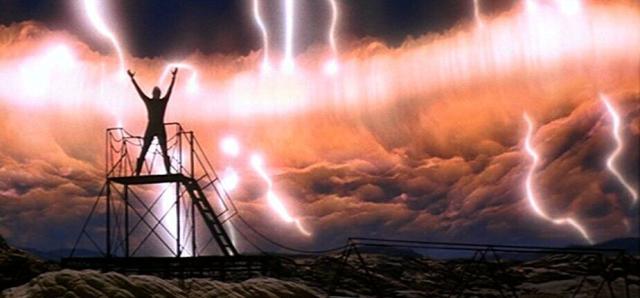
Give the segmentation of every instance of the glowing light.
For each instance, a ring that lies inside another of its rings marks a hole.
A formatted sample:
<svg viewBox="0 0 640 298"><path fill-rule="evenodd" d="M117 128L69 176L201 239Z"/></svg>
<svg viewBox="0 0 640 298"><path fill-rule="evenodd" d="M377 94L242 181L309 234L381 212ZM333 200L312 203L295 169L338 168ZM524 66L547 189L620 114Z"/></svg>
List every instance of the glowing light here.
<svg viewBox="0 0 640 298"><path fill-rule="evenodd" d="M473 0L474 10L474 18L477 26L480 28L484 27L484 24L481 17L480 6L480 0Z"/></svg>
<svg viewBox="0 0 640 298"><path fill-rule="evenodd" d="M224 137L220 143L220 147L223 153L230 156L234 158L238 156L240 152L240 147L238 142L235 138L231 137ZM230 191L235 189L239 182L239 177L236 171L231 167L227 167L224 172L222 180L222 184L227 191Z"/></svg>
<svg viewBox="0 0 640 298"><path fill-rule="evenodd" d="M166 65L158 81L158 85L161 85L168 76L172 69L177 68L186 69L192 72L192 74L187 84L187 91L191 93L196 93L199 89L197 79L198 73L194 66L184 63L170 63Z"/></svg>
<svg viewBox="0 0 640 298"><path fill-rule="evenodd" d="M271 65L269 55L269 36L268 32L261 15L260 8L260 0L253 0L253 11L254 19L261 32L263 41L263 54L262 71L267 72L271 70Z"/></svg>
<svg viewBox="0 0 640 298"><path fill-rule="evenodd" d="M271 179L269 178L264 169L264 163L262 159L259 155L253 154L250 159L251 164L254 169L262 179L266 182L268 186L267 195L267 200L269 204L272 209L281 219L287 223L294 223L299 231L303 234L307 236L312 235L302 225L299 219L293 218L289 213L286 207L282 201L272 190L273 186Z"/></svg>
<svg viewBox="0 0 640 298"><path fill-rule="evenodd" d="M20 65L19 71L20 85L22 90L27 97L35 98L39 98L49 93L53 89L62 89L62 91L67 91L67 85L52 84L56 76L67 76L76 65L76 61L70 49L66 45L59 44L48 47L42 54L27 60Z"/></svg>
<svg viewBox="0 0 640 298"><path fill-rule="evenodd" d="M156 189L156 193L162 193L157 211L153 211L159 219L163 217L162 222L165 228L162 228L163 233L160 234L163 239L174 252L177 251L177 243L175 242L175 238L178 233L176 224L179 218L174 209L175 208L174 203L176 202L175 193L175 186L172 184L157 184ZM165 256L170 256L173 254L168 251L164 251Z"/></svg>
<svg viewBox="0 0 640 298"><path fill-rule="evenodd" d="M235 138L231 137L225 137L220 143L220 147L223 152L224 153L233 157L237 157L238 156L240 151L240 147L238 142Z"/></svg>
<svg viewBox="0 0 640 298"><path fill-rule="evenodd" d="M612 134L616 142L617 146L616 148L607 159L607 166L609 170L618 180L622 184L632 197L634 204L638 201L638 194L629 184L624 178L616 167L615 163L622 151L624 146L622 138L620 134L621 126L621 121L619 115L609 100L604 94L600 94L600 98L606 107L609 114L613 123L611 135Z"/></svg>
<svg viewBox="0 0 640 298"><path fill-rule="evenodd" d="M229 167L227 167L224 172L223 177L221 181L223 186L226 191L231 191L235 189L239 183L239 177L237 173L233 168Z"/></svg>
<svg viewBox="0 0 640 298"><path fill-rule="evenodd" d="M581 0L555 0L556 5L559 7L562 12L568 15L575 15L579 13L582 9L582 5Z"/></svg>
<svg viewBox="0 0 640 298"><path fill-rule="evenodd" d="M108 39L109 39L113 46L116 51L119 60L120 66L120 72L124 78L125 68L126 70L124 55L120 45L114 33L109 28L102 17L99 12L99 3L105 3L97 0L84 0L84 5L86 13L91 22L99 33Z"/></svg>
<svg viewBox="0 0 640 298"><path fill-rule="evenodd" d="M539 8L539 4L536 1L538 0L525 0L525 8L528 13L533 13L538 12Z"/></svg>
<svg viewBox="0 0 640 298"><path fill-rule="evenodd" d="M339 68L338 59L338 52L336 38L336 34L337 24L339 16L338 6L337 5L336 0L328 0L331 8L332 14L331 22L329 30L328 39L330 47L332 52L332 56L331 60L327 61L324 68L326 74L332 75L338 72Z"/></svg>
<svg viewBox="0 0 640 298"><path fill-rule="evenodd" d="M538 216L557 225L570 225L580 233L584 239L593 244L592 240L587 232L578 222L571 218L551 218L539 205L533 188L533 176L539 161L539 157L537 153L533 148L531 144L531 140L533 132L533 122L525 112L524 119L528 125L528 129L525 140L525 151L529 154L533 161L530 167L527 175L525 184L526 192L526 196L530 206Z"/></svg>
<svg viewBox="0 0 640 298"><path fill-rule="evenodd" d="M337 60L336 59L332 59L328 61L327 62L324 67L324 70L326 74L331 75L336 74L339 70L339 65Z"/></svg>
<svg viewBox="0 0 640 298"><path fill-rule="evenodd" d="M284 59L282 63L282 70L286 73L290 73L294 71L295 66L293 58L293 43L294 25L294 21L293 17L294 13L294 0L285 0L285 37L284 41L285 55Z"/></svg>

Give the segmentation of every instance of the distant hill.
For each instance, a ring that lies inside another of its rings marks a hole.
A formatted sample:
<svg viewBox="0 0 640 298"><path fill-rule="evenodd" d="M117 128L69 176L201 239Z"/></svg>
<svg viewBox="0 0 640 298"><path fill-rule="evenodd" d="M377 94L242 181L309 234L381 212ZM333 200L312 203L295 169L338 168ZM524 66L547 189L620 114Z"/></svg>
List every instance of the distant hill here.
<svg viewBox="0 0 640 298"><path fill-rule="evenodd" d="M607 249L620 249L625 251L626 253L634 255L638 255L638 251L640 243L640 238L634 237L629 237L627 238L618 238L595 244L591 246L581 245L573 245L568 248L584 248Z"/></svg>
<svg viewBox="0 0 640 298"><path fill-rule="evenodd" d="M30 253L36 256L45 260L59 262L63 258L69 257L72 249L59 249L48 251L44 251L36 249L30 248L21 248L21 249ZM83 249L77 249L74 253L74 257L98 257L103 256L99 252L91 250Z"/></svg>
<svg viewBox="0 0 640 298"><path fill-rule="evenodd" d="M14 248L7 244L5 240L0 235L0 289L16 286L27 282L36 276L42 273L54 270L58 270L59 266L55 263L44 261L23 250Z"/></svg>
<svg viewBox="0 0 640 298"><path fill-rule="evenodd" d="M612 249L622 249L631 254L638 254L638 251L640 242L640 238L634 238L630 237L628 238L619 238L610 240L594 245L595 248Z"/></svg>
<svg viewBox="0 0 640 298"><path fill-rule="evenodd" d="M402 257L421 257L422 255L409 248L405 248L383 247L369 247L366 246L362 247L358 247L358 251L361 253L370 254L377 254L389 256Z"/></svg>

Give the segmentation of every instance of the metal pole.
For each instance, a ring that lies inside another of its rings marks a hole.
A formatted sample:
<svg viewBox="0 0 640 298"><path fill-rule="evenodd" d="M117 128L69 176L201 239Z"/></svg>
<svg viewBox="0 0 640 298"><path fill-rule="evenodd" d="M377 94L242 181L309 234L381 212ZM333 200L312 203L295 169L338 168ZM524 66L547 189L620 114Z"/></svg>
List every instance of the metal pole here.
<svg viewBox="0 0 640 298"><path fill-rule="evenodd" d="M129 232L130 234L129 227L129 210L128 189L128 185L124 185L124 191L125 211L125 257L129 258L129 236L130 238Z"/></svg>
<svg viewBox="0 0 640 298"><path fill-rule="evenodd" d="M176 181L176 222L177 230L176 243L176 247L177 257L181 257L180 228L180 183Z"/></svg>
<svg viewBox="0 0 640 298"><path fill-rule="evenodd" d="M109 157L110 153L109 146L109 130L107 129L105 136L105 178L109 177L108 176L109 170Z"/></svg>
<svg viewBox="0 0 640 298"><path fill-rule="evenodd" d="M110 217L111 213L110 206L110 197L111 195L110 184L111 183L107 182L106 203L106 251L107 257L111 257L111 232Z"/></svg>
<svg viewBox="0 0 640 298"><path fill-rule="evenodd" d="M195 211L196 205L195 207L195 202L192 197L191 202L191 214L192 224L191 222L192 228L192 256L197 256L197 248L196 241L197 243L196 228ZM190 175L192 179L195 177L194 168L194 151L193 132L189 132L190 160Z"/></svg>
<svg viewBox="0 0 640 298"><path fill-rule="evenodd" d="M183 132L182 127L179 127L178 145L179 149L179 159L178 170L178 174L182 174L182 167L183 163L182 152L182 144Z"/></svg>
<svg viewBox="0 0 640 298"><path fill-rule="evenodd" d="M191 230L192 236L191 238L192 242L192 256L194 257L197 255L196 250L196 229L195 210L195 203L192 199L191 210L191 226L192 232Z"/></svg>
<svg viewBox="0 0 640 298"><path fill-rule="evenodd" d="M190 160L191 174L191 178L193 178L195 177L194 168L194 141L193 143L194 137L193 132L190 132Z"/></svg>

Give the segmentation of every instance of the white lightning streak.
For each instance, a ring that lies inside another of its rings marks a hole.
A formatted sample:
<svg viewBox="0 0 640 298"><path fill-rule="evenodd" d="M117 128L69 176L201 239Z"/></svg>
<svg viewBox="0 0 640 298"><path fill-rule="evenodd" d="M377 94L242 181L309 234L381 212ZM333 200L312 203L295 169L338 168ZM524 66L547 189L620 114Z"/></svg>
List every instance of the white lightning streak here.
<svg viewBox="0 0 640 298"><path fill-rule="evenodd" d="M538 201L533 189L533 176L539 161L539 157L537 153L533 148L531 144L531 140L533 132L533 122L525 112L524 119L528 126L527 134L525 140L525 147L526 151L531 157L533 161L529 169L525 183L527 199L531 207L538 216L557 225L563 225L567 224L571 226L579 232L585 240L592 244L594 243L587 232L578 222L571 218L552 218L538 205Z"/></svg>
<svg viewBox="0 0 640 298"><path fill-rule="evenodd" d="M325 65L325 72L328 74L335 74L338 70L339 67L338 62L338 52L336 39L335 35L336 35L337 24L339 16L338 6L337 5L336 0L328 0L331 8L332 14L331 24L330 25L328 37L329 44L332 52L332 58Z"/></svg>
<svg viewBox="0 0 640 298"><path fill-rule="evenodd" d="M474 10L474 17L476 24L478 27L479 28L483 28L484 26L484 24L481 17L480 6L480 0L473 0Z"/></svg>
<svg viewBox="0 0 640 298"><path fill-rule="evenodd" d="M260 0L253 0L253 11L254 19L261 32L263 41L263 53L262 72L269 71L271 67L269 55L269 35L266 27L262 19L260 11Z"/></svg>
<svg viewBox="0 0 640 298"><path fill-rule="evenodd" d="M336 41L335 34L337 27L337 23L339 15L338 9L337 5L336 0L328 0L330 4L332 13L332 17L331 22L328 38L331 49L335 57L336 54L337 56L337 45Z"/></svg>
<svg viewBox="0 0 640 298"><path fill-rule="evenodd" d="M236 171L231 167L226 167L222 178L220 181L224 192L228 193L236 189L239 183L240 178ZM228 155L234 158L238 156L239 152L239 144L235 138L229 136L224 138L220 143L220 147L223 153ZM237 235L235 227L232 225L231 221L223 223L230 232L230 237L233 244L237 247ZM221 208L226 208L222 198L218 202Z"/></svg>
<svg viewBox="0 0 640 298"><path fill-rule="evenodd" d="M176 68L186 69L192 72L192 76L190 78L188 82L187 89L189 92L193 93L197 92L199 88L197 80L198 75L197 71L194 66L184 63L170 63L166 65L158 81L158 85L161 85L167 77L171 70L171 69Z"/></svg>
<svg viewBox="0 0 640 298"><path fill-rule="evenodd" d="M237 158L240 152L240 148L239 144L235 138L231 137L224 137L220 142L220 148L223 153L233 158ZM221 181L225 190L230 191L234 190L237 186L239 182L239 177L236 171L231 167L227 167L224 172L223 177Z"/></svg>
<svg viewBox="0 0 640 298"><path fill-rule="evenodd" d="M285 56L282 65L283 70L288 73L292 72L295 66L293 59L293 43L294 25L294 21L293 17L294 13L294 0L285 0L285 46Z"/></svg>
<svg viewBox="0 0 640 298"><path fill-rule="evenodd" d="M612 128L612 134L616 142L617 147L607 159L607 166L609 170L627 190L633 198L634 205L638 199L638 194L629 184L624 178L618 170L615 165L617 159L621 153L624 145L620 134L621 126L621 121L619 115L609 100L604 94L600 94L600 98L606 107L609 114L613 123Z"/></svg>
<svg viewBox="0 0 640 298"><path fill-rule="evenodd" d="M114 33L111 31L98 11L98 0L85 0L84 3L85 10L88 17L98 32L111 41L112 44L116 51L119 60L120 66L120 73L124 75L125 69L126 69L124 55L120 45Z"/></svg>
<svg viewBox="0 0 640 298"><path fill-rule="evenodd" d="M267 200L269 204L279 217L287 223L294 223L298 229L301 233L307 236L312 235L302 225L299 219L293 218L289 213L286 207L282 201L272 190L273 186L271 179L269 178L264 169L263 162L259 155L254 154L251 158L251 164L254 169L262 179L266 182L268 187L267 196Z"/></svg>

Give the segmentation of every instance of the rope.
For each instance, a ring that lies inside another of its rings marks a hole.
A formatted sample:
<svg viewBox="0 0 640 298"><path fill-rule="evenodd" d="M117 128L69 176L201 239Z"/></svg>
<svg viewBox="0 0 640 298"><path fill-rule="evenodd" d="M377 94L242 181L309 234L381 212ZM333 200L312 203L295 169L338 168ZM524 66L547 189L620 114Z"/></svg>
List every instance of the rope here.
<svg viewBox="0 0 640 298"><path fill-rule="evenodd" d="M236 213L237 217L253 232L264 240L277 247L293 252L304 254L325 254L333 252L341 251L348 247L348 245L344 245L336 247L319 250L306 250L295 248L282 244L271 239L267 236L259 231L245 220L240 213Z"/></svg>

